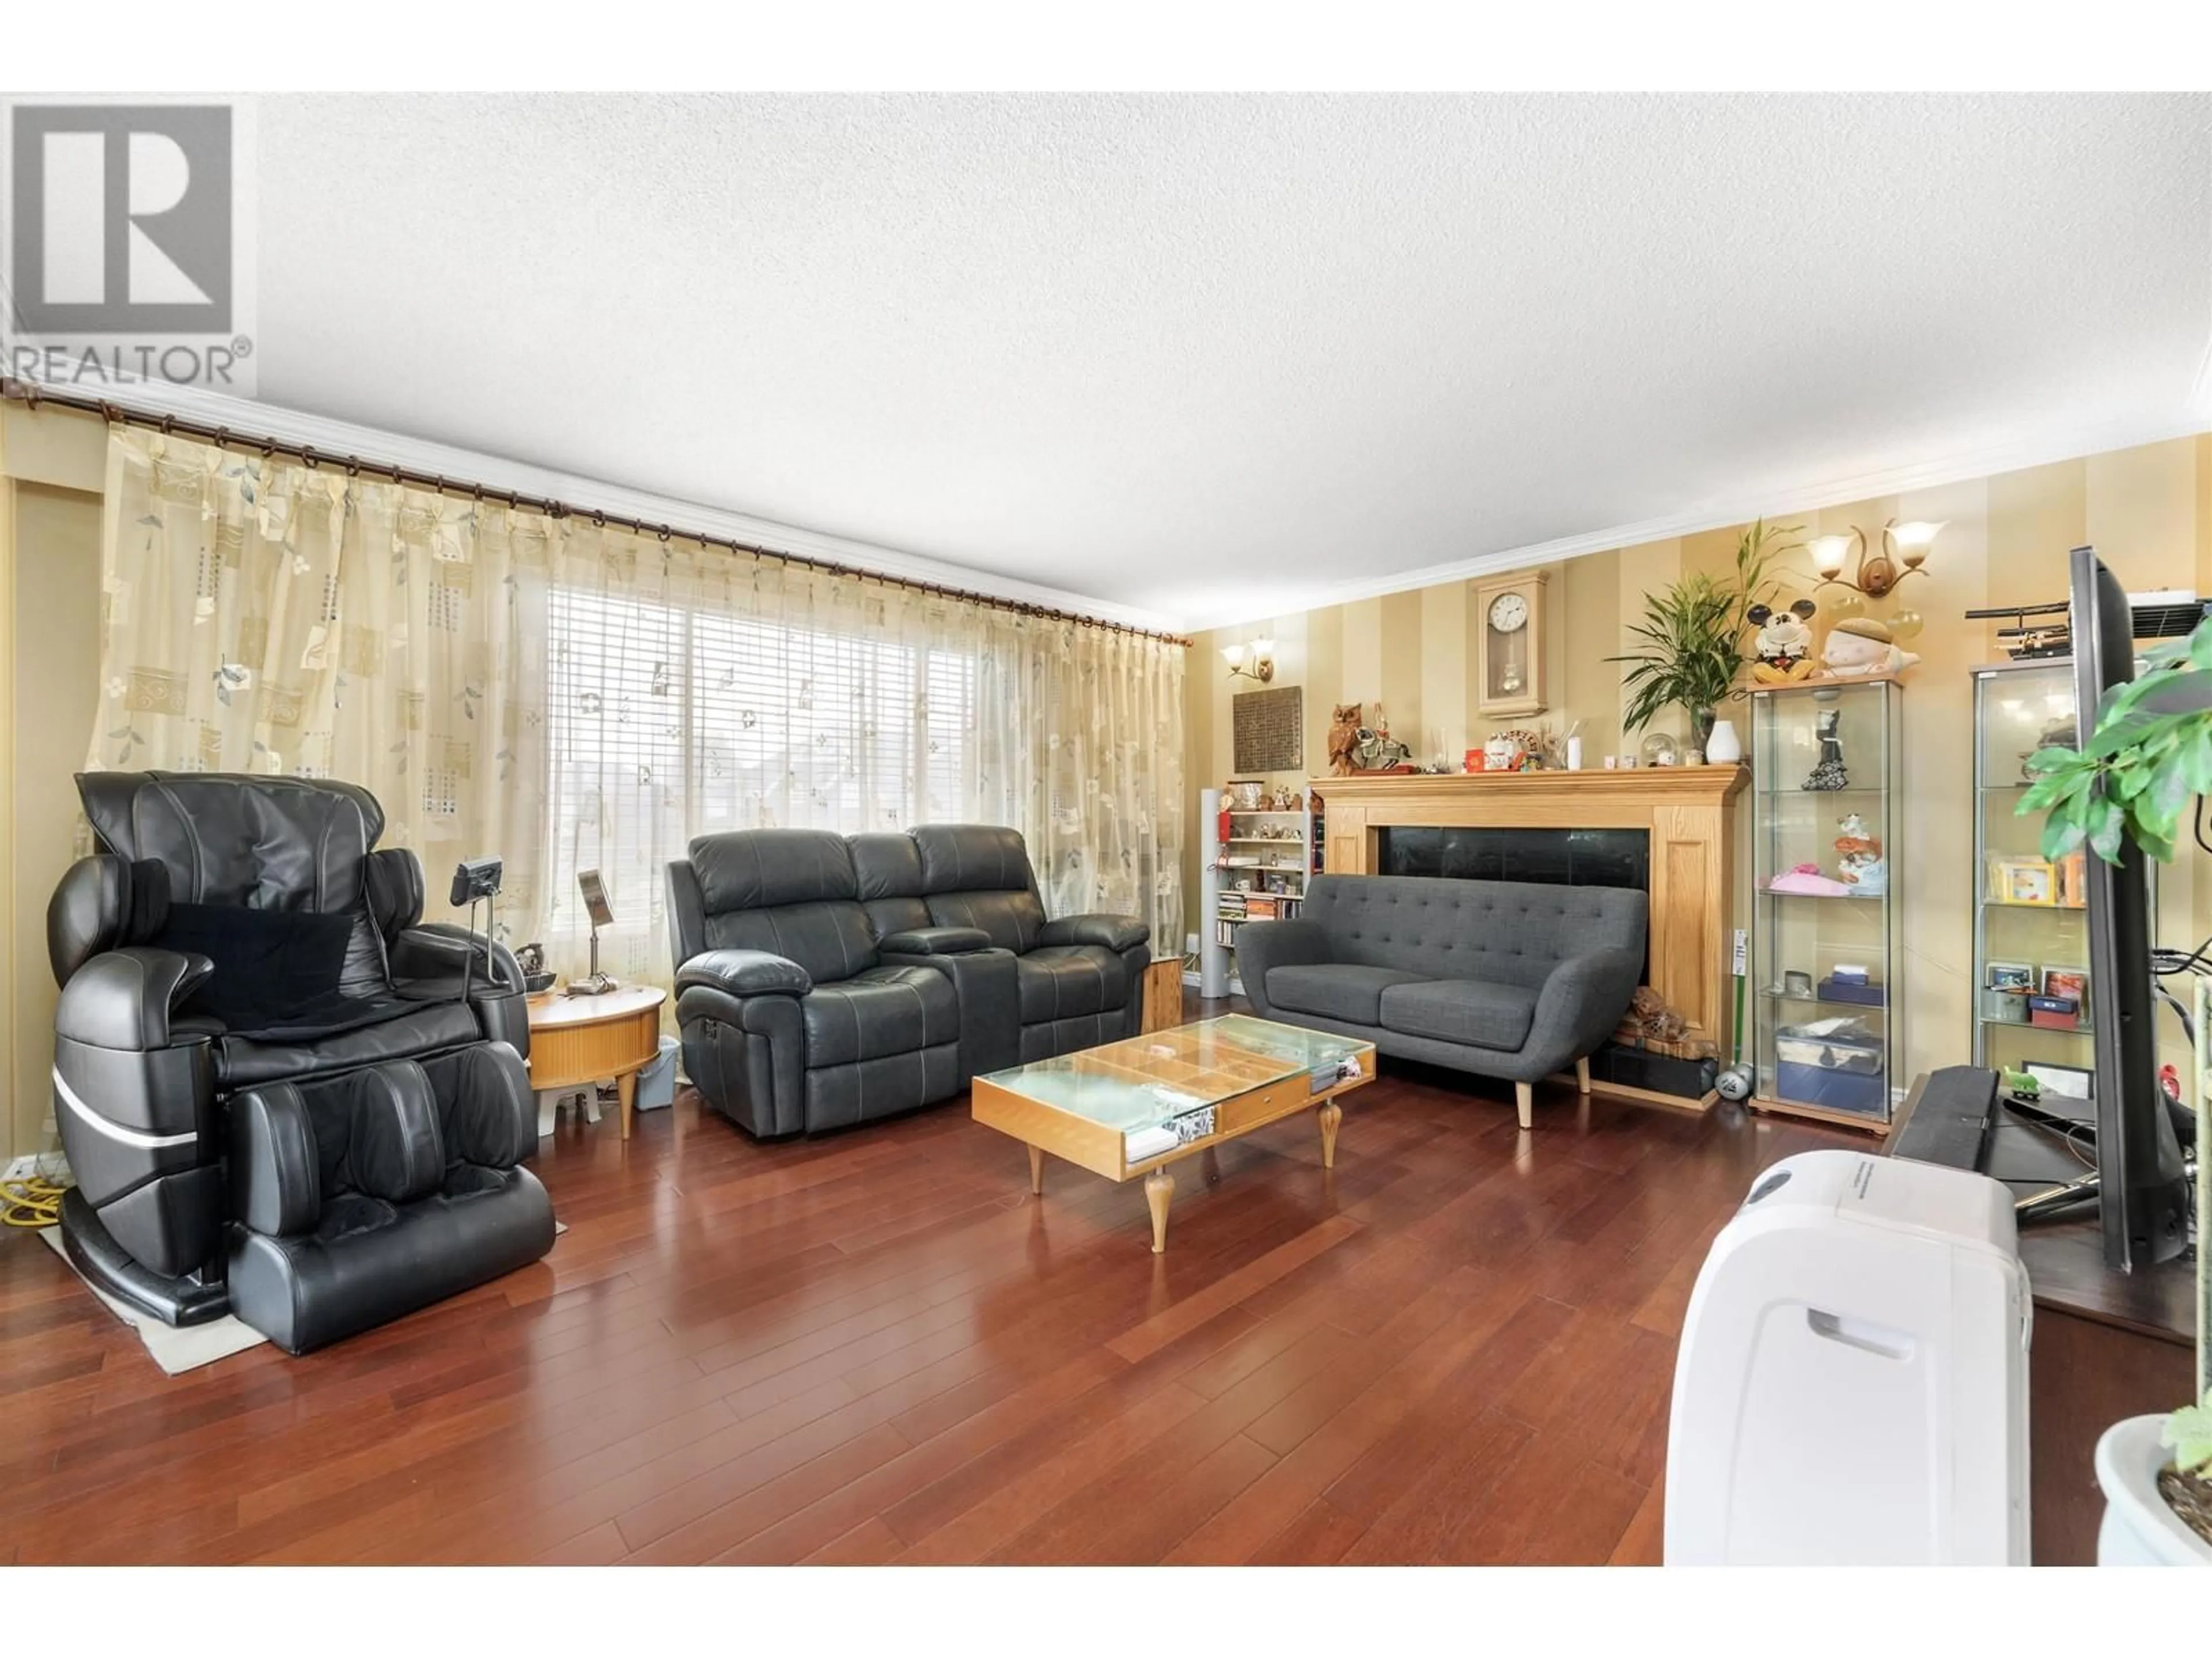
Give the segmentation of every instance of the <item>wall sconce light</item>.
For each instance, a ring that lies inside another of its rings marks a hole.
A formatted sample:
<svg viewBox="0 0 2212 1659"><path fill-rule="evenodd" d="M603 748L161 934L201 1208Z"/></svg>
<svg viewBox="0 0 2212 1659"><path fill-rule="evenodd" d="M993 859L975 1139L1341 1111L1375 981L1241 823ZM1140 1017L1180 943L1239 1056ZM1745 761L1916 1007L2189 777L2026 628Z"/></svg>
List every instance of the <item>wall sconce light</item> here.
<svg viewBox="0 0 2212 1659"><path fill-rule="evenodd" d="M1271 681L1274 672L1273 655L1274 642L1270 636L1255 638L1249 645L1233 645L1222 647L1222 654L1228 664L1230 678L1249 678L1263 684Z"/></svg>
<svg viewBox="0 0 2212 1659"><path fill-rule="evenodd" d="M1855 526L1848 534L1830 534L1813 538L1805 544L1821 585L1834 584L1847 587L1873 599L1886 596L1906 576L1921 570L1936 538L1948 521L1913 521L1900 525L1892 519L1881 530L1885 550L1878 554L1869 552L1863 532ZM1857 558L1855 573L1847 578L1843 573L1856 544Z"/></svg>

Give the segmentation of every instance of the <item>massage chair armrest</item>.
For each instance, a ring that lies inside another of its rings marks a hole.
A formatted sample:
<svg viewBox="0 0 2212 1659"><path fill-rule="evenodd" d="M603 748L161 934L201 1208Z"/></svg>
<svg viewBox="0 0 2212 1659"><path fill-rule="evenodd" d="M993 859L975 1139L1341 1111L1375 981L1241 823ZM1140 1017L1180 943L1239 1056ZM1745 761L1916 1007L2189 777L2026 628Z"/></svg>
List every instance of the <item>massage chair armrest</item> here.
<svg viewBox="0 0 2212 1659"><path fill-rule="evenodd" d="M738 999L766 994L801 997L812 989L812 979L798 963L770 952L743 949L709 950L681 964L675 979L679 999L685 990L702 987Z"/></svg>
<svg viewBox="0 0 2212 1659"><path fill-rule="evenodd" d="M972 952L992 948L990 935L980 928L951 926L908 929L889 934L878 941L878 951L886 957L932 957Z"/></svg>
<svg viewBox="0 0 2212 1659"><path fill-rule="evenodd" d="M456 924L431 922L404 927L393 935L389 948L389 968L394 981L460 981L465 973L475 984L495 989L519 991L524 989L524 975L508 946Z"/></svg>
<svg viewBox="0 0 2212 1659"><path fill-rule="evenodd" d="M1608 946L1565 958L1553 965L1539 994L1524 1053L1537 1059L1548 1071L1589 1054L1614 1030L1631 1003L1644 970L1643 951Z"/></svg>
<svg viewBox="0 0 2212 1659"><path fill-rule="evenodd" d="M58 985L65 984L82 967L102 952L147 943L159 938L167 919L171 896L167 866L158 860L130 860L108 853L79 858L65 872L51 896L47 914L47 942L51 965Z"/></svg>
<svg viewBox="0 0 2212 1659"><path fill-rule="evenodd" d="M1091 914L1048 921L1037 937L1041 945L1101 945L1117 952L1130 950L1150 940L1150 927L1134 916L1105 914Z"/></svg>
<svg viewBox="0 0 2212 1659"><path fill-rule="evenodd" d="M107 951L90 958L69 976L59 994L53 1026L58 1037L99 1048L143 1052L173 1047L171 1017L179 1006L215 972L213 963L205 956L146 946Z"/></svg>

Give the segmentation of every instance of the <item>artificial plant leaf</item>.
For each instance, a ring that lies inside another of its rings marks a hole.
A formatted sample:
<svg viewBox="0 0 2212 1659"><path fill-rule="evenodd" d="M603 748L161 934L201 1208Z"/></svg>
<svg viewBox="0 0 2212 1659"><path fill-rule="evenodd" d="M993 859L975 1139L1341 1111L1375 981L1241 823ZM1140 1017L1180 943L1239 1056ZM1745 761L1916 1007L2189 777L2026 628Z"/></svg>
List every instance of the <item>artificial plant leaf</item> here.
<svg viewBox="0 0 2212 1659"><path fill-rule="evenodd" d="M2118 861L2125 825L2125 815L2118 803L2107 797L2093 798L2085 817L2091 850L2104 862L2113 863Z"/></svg>
<svg viewBox="0 0 2212 1659"><path fill-rule="evenodd" d="M2161 1444L2174 1450L2176 1468L2191 1474L2212 1462L2212 1395L2203 1403L2181 1407L2166 1419L2161 1431Z"/></svg>

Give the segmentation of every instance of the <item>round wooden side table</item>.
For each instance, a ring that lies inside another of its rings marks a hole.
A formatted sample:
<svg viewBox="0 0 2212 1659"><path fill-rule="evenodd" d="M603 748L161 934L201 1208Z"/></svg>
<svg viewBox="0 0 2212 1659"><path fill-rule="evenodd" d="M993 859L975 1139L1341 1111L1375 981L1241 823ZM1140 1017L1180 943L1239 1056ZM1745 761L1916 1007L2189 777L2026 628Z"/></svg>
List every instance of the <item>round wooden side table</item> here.
<svg viewBox="0 0 2212 1659"><path fill-rule="evenodd" d="M658 1060L664 990L654 986L624 986L603 994L568 996L556 990L528 1000L531 1051L528 1066L532 1090L542 1093L594 1085L608 1077L616 1079L620 1108L620 1130L623 1139L630 1138L637 1072Z"/></svg>

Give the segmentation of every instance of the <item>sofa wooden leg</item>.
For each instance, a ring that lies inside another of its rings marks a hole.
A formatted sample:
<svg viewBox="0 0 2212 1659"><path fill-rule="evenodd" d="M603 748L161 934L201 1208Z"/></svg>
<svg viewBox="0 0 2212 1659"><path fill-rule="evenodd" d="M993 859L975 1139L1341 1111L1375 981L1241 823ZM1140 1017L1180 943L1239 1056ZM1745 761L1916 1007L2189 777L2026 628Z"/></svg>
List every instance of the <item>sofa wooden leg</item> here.
<svg viewBox="0 0 2212 1659"><path fill-rule="evenodd" d="M1576 1061L1576 1077L1579 1092L1586 1096L1591 1092L1591 1085L1589 1058L1585 1056Z"/></svg>
<svg viewBox="0 0 2212 1659"><path fill-rule="evenodd" d="M1533 1128L1533 1085L1526 1082L1516 1082L1515 1085L1517 1115L1520 1127L1525 1130Z"/></svg>

